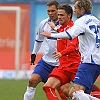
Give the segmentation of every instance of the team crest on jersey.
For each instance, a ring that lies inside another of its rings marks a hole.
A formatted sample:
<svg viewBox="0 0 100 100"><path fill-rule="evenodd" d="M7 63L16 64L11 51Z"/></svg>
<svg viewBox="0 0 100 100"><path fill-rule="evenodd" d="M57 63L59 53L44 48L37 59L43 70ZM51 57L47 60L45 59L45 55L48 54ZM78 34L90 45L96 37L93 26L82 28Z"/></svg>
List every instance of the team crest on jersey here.
<svg viewBox="0 0 100 100"><path fill-rule="evenodd" d="M37 34L35 35L38 35L38 31Z"/></svg>

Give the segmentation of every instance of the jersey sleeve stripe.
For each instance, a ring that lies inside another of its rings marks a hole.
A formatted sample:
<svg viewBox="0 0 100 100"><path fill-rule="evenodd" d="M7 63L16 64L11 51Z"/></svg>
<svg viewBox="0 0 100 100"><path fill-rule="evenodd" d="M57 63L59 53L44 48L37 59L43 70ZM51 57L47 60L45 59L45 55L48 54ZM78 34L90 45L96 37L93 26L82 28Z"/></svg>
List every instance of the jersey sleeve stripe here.
<svg viewBox="0 0 100 100"><path fill-rule="evenodd" d="M44 41L34 40L37 42L42 42Z"/></svg>
<svg viewBox="0 0 100 100"><path fill-rule="evenodd" d="M66 31L65 31L68 36L71 41L72 39L72 38L70 34Z"/></svg>

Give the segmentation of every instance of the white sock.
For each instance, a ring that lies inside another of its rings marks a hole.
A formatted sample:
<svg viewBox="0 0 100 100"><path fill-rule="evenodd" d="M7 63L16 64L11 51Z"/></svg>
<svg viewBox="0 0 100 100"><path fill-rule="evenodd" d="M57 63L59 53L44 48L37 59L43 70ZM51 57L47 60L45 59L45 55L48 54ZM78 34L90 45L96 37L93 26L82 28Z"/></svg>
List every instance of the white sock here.
<svg viewBox="0 0 100 100"><path fill-rule="evenodd" d="M92 100L86 95L88 94L85 94L83 90L80 90L73 93L73 95L72 100Z"/></svg>
<svg viewBox="0 0 100 100"><path fill-rule="evenodd" d="M29 87L27 85L27 89L24 95L24 99L22 100L33 100L36 89L37 88Z"/></svg>
<svg viewBox="0 0 100 100"><path fill-rule="evenodd" d="M99 99L88 94L87 94L90 99L91 100L100 100L100 99Z"/></svg>

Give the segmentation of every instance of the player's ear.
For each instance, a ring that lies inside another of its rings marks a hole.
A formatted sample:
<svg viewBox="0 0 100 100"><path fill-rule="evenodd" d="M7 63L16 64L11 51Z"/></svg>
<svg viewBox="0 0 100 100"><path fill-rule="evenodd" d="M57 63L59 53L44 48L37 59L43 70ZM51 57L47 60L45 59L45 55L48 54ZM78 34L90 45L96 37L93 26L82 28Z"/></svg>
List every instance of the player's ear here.
<svg viewBox="0 0 100 100"><path fill-rule="evenodd" d="M82 6L81 11L81 13L84 14L85 12L85 10Z"/></svg>

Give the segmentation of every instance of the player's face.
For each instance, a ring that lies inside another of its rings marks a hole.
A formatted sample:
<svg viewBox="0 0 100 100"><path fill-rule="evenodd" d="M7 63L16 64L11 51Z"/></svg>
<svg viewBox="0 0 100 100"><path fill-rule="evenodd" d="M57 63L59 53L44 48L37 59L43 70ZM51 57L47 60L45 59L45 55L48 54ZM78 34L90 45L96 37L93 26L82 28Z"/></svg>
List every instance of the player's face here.
<svg viewBox="0 0 100 100"><path fill-rule="evenodd" d="M58 13L57 7L56 9L55 5L51 5L53 6L47 6L47 12L51 20L56 21L58 18L57 11Z"/></svg>
<svg viewBox="0 0 100 100"><path fill-rule="evenodd" d="M83 13L81 9L79 9L77 5L78 5L78 0L74 5L74 11L76 15L77 18L79 18Z"/></svg>
<svg viewBox="0 0 100 100"><path fill-rule="evenodd" d="M60 24L63 25L70 20L71 15L66 13L65 10L61 9L58 9L58 19Z"/></svg>

